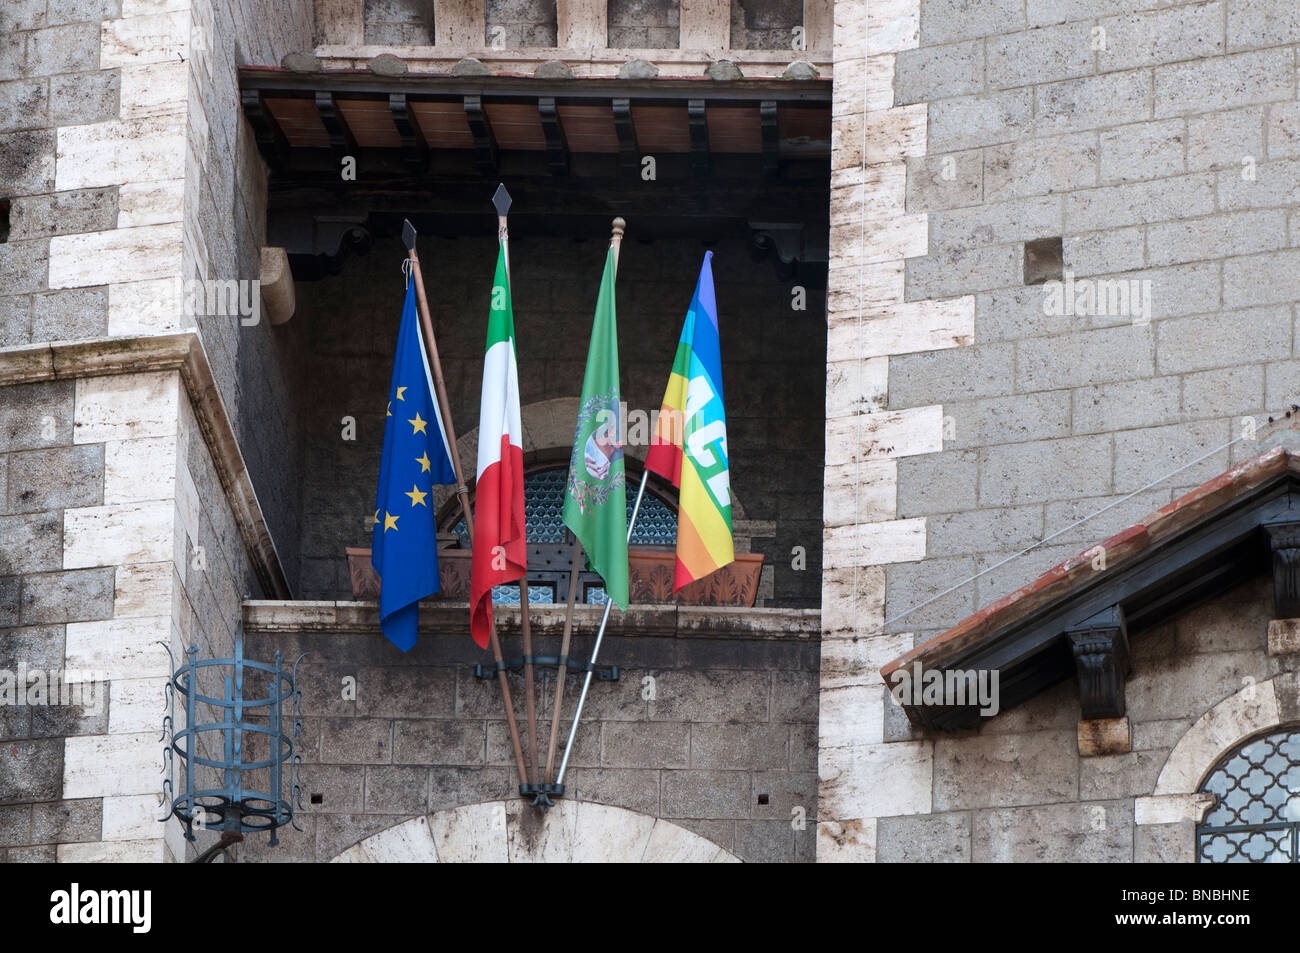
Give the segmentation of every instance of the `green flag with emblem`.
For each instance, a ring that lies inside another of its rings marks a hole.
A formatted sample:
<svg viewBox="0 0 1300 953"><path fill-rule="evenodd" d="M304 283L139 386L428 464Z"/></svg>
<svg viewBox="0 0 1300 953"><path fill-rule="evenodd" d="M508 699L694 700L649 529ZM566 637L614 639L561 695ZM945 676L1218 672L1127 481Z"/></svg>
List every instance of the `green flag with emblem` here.
<svg viewBox="0 0 1300 953"><path fill-rule="evenodd" d="M575 434L562 520L581 542L591 568L602 577L609 599L625 611L629 598L626 493L623 451L624 435L621 430L618 348L615 301L616 256L612 246L607 254L593 324Z"/></svg>

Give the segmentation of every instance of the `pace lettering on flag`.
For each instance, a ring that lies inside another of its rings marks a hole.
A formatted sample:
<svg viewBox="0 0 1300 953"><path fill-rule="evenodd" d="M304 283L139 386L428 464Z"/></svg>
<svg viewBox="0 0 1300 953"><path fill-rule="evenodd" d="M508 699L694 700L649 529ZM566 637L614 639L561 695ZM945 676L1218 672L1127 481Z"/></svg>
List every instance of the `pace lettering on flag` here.
<svg viewBox="0 0 1300 953"><path fill-rule="evenodd" d="M471 632L477 644L485 649L489 642L492 623L492 586L522 578L526 571L526 554L522 436L513 314L504 243L500 245L490 305L481 394L475 504L475 518L471 580Z"/></svg>
<svg viewBox="0 0 1300 953"><path fill-rule="evenodd" d="M620 430L620 397L615 293L616 255L612 246L607 254L593 323L563 510L563 521L582 544L591 568L602 577L608 598L625 611L628 605L629 579L627 535L627 499L623 450L625 440Z"/></svg>
<svg viewBox="0 0 1300 953"><path fill-rule="evenodd" d="M418 602L440 590L433 485L455 483L449 448L417 319L413 280L408 282L388 400L375 512L372 519L372 563L380 578L380 616L382 633L401 650L408 651L417 642Z"/></svg>
<svg viewBox="0 0 1300 953"><path fill-rule="evenodd" d="M734 561L727 439L723 395L717 309L711 267L712 252L706 252L693 299L686 315L652 443L646 457L645 468L672 481L679 491L674 592Z"/></svg>

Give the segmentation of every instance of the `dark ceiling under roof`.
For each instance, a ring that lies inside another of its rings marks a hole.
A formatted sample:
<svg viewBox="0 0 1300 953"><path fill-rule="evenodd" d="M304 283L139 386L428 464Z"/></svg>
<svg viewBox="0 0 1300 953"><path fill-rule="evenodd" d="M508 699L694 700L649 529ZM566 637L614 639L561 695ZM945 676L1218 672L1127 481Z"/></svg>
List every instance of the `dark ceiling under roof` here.
<svg viewBox="0 0 1300 953"><path fill-rule="evenodd" d="M449 236L494 234L496 225L489 199L498 182L505 182L514 197L510 228L514 235L586 236L606 234L613 215L627 218L630 238L746 238L788 278L797 271L815 287L824 281L828 227L831 83L824 80L544 79L508 76L379 76L368 71L303 72L247 66L239 74L243 108L271 171L267 242L288 248L297 279L311 279L336 270L340 257L382 235L395 235L408 216L423 234ZM354 160L355 178L341 174Z"/></svg>

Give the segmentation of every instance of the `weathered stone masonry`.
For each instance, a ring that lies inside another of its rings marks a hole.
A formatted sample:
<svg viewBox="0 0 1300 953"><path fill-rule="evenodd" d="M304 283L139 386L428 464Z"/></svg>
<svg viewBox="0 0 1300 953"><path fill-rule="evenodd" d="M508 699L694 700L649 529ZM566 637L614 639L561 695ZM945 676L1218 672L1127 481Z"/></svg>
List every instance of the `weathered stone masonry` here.
<svg viewBox="0 0 1300 953"><path fill-rule="evenodd" d="M4 501L0 572L6 663L102 669L111 679L106 709L94 718L74 710L4 709L3 740L22 755L0 775L0 850L8 860L184 859L177 824L156 824L165 654L156 640L211 656L230 654L249 596L286 598L299 582L298 542L322 536L299 524L306 324L242 326L229 316L189 315L168 306L176 280L256 278L266 216L265 173L237 108L235 63L279 63L286 52L308 50L322 4L106 2L82 5L36 2L7 5L0 49L0 195L10 200L9 232L0 244L0 420L0 496ZM723 635L671 624L672 637L613 639L626 679L593 703L593 722L575 756L572 785L592 824L607 825L592 798L640 811L631 825L666 860L677 850L723 858L812 860L815 646L810 611L747 636L730 625ZM335 645L318 643L303 683L317 700L307 718L307 748L323 800L275 852L249 844L247 858L328 858L370 832L426 810L500 797L513 788L494 689L470 680L471 653L430 638L436 664L395 667L370 622ZM737 45L774 46L757 69L777 76L793 56L778 41L791 11L774 8L733 24ZM820 453L820 439L783 412L736 423L791 456ZM754 506L788 522L773 558L817 520L779 486L754 483ZM368 703L395 685L414 694L353 712L330 708L331 678L358 661ZM815 606L816 546L805 577L787 577L779 597ZM252 638L253 655L314 640L298 635ZM428 42L414 32L389 37L367 18L366 42ZM485 25L512 24L530 12L491 5ZM641 678L653 674L663 687L657 703L640 699ZM684 25L691 44L715 46L696 19ZM777 340L790 330L773 314L761 335ZM652 406L662 385L636 380ZM794 807L811 819L808 828L790 824ZM736 345L754 351L757 324ZM629 279L654 273L630 259ZM651 43L634 26L622 42ZM801 347L820 346L820 335L799 335ZM762 294L737 285L732 297Z"/></svg>
<svg viewBox="0 0 1300 953"><path fill-rule="evenodd" d="M877 666L1258 450L1249 442L1210 454L1240 432L1239 420L1295 402L1294 180L1295 48L1300 26L1293 4L1225 2L1175 4L996 0L923 0L918 4L873 3L863 42L860 3L836 4L836 123L844 143L860 141L861 99L839 105L852 68L865 73L845 94L867 97L867 156L837 143L836 176L867 176L865 219L842 201L833 205L828 394L827 544L824 592L820 859L1083 859L1076 842L1098 859L1152 858L1153 842L1124 796L1150 794L1164 757L1188 722L1164 701L1140 717L1172 720L1163 736L1136 724L1132 754L1079 760L1068 726L1075 701L1064 687L984 725L977 738L921 738L882 694ZM1279 664L1264 654L1264 618L1232 623L1243 655L1234 660L1196 654L1226 637L1224 617L1204 608L1177 623L1181 648L1148 662L1162 640L1152 632L1135 646L1135 681L1179 687L1199 715ZM1045 314L1043 286L1023 286L1023 242L1059 236L1074 279L1117 278L1150 282L1150 314ZM893 349L889 323L865 321L837 347L836 316L857 318L859 275L835 267L836 255L857 250L860 233L870 253L860 269L863 313L902 314L917 307L965 307L965 324L907 322L913 334L943 327L943 341L913 340ZM1207 459L880 631L879 625L1206 453ZM830 469L836 444L893 459L840 480ZM856 513L846 524L852 539L871 541L841 570L832 561L835 511ZM1106 837L1083 839L1088 809L1104 809ZM912 115L911 133L872 140L871 130ZM1169 857L1190 857L1190 835L1180 830L1160 849ZM836 638L837 620L850 605L863 621ZM1009 774L1026 780L1020 791L985 782ZM866 398L862 422L836 424ZM887 348L890 354L868 372L867 358ZM856 377L833 373L845 358Z"/></svg>
<svg viewBox="0 0 1300 953"><path fill-rule="evenodd" d="M107 709L95 719L67 710L5 710L5 734L24 755L0 792L11 859L160 859L185 856L176 825L156 824L161 753L157 744L167 655L153 642L200 645L204 654L230 654L243 597L255 591L287 592L234 432L258 471L259 492L272 499L293 483L268 450L283 443L289 404L274 390L290 372L267 325L249 330L227 317L190 316L169 305L177 279L256 278L264 217L257 202L264 175L234 106L234 64L245 55L273 61L311 36L309 4L265 4L162 4L136 0L49 4L24 0L0 11L0 195L8 200L8 233L0 248L0 346L0 391L6 476L4 557L6 661L37 659L49 667L101 669L112 679ZM293 507L277 506L272 517L291 527ZM49 348L44 341L90 341ZM266 46L235 51L236 41ZM260 545L259 573L249 566Z"/></svg>

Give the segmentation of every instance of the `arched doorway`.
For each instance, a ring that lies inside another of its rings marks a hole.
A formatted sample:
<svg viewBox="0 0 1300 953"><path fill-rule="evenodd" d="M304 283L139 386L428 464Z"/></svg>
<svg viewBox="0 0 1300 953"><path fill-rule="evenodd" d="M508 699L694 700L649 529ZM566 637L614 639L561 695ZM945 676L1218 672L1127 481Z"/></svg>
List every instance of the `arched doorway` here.
<svg viewBox="0 0 1300 953"><path fill-rule="evenodd" d="M623 808L589 802L563 800L543 816L518 799L470 804L410 819L364 839L336 856L331 862L352 863L542 863L682 863L739 862L738 858L720 846L669 821Z"/></svg>

